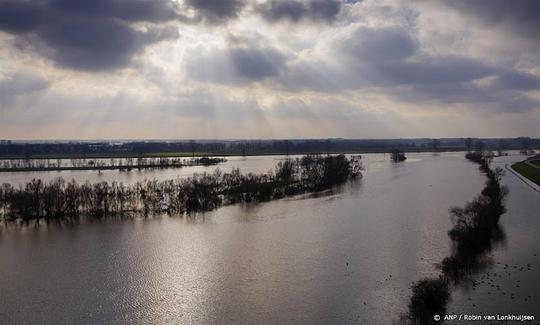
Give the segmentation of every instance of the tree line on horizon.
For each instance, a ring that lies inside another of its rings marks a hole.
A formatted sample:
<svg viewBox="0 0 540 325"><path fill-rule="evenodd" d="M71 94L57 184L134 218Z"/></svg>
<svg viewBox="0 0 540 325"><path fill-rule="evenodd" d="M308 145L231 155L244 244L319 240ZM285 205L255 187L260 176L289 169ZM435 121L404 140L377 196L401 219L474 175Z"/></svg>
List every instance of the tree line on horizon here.
<svg viewBox="0 0 540 325"><path fill-rule="evenodd" d="M90 157L98 155L122 155L134 157L142 157L147 154L168 153L181 153L195 156L200 154L219 155L242 155L278 153L285 154L294 154L342 152L389 152L396 148L406 151L482 150L486 148L493 150L525 150L540 149L540 140L528 137L518 137L520 138L492 139L468 138L450 138L386 139L286 139L264 140L186 140L164 141L97 141L43 142L27 142L4 140L0 140L0 156L21 158L36 156L66 155L81 157Z"/></svg>

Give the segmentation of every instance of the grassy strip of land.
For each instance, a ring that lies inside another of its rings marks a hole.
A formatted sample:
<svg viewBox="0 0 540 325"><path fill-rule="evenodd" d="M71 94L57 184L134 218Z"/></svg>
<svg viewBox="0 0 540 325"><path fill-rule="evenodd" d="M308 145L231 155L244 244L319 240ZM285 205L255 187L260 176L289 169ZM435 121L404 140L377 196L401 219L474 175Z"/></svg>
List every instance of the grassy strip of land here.
<svg viewBox="0 0 540 325"><path fill-rule="evenodd" d="M513 169L520 174L533 182L538 185L540 185L540 169L531 166L524 162L519 162L512 165L511 166L512 170Z"/></svg>

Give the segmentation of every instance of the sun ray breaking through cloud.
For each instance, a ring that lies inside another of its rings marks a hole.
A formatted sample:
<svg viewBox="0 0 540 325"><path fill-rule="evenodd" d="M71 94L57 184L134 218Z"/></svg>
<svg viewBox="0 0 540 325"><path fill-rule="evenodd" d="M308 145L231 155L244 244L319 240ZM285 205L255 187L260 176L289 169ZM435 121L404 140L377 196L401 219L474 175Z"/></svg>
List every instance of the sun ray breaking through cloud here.
<svg viewBox="0 0 540 325"><path fill-rule="evenodd" d="M532 1L503 2L467 1L415 2L387 0L378 1L298 0L284 2L272 0L184 1L154 0L129 1L121 0L82 2L70 0L0 0L0 138L21 139L44 138L249 138L332 137L367 138L457 136L540 136L540 40L533 31L540 20L533 12L537 5Z"/></svg>

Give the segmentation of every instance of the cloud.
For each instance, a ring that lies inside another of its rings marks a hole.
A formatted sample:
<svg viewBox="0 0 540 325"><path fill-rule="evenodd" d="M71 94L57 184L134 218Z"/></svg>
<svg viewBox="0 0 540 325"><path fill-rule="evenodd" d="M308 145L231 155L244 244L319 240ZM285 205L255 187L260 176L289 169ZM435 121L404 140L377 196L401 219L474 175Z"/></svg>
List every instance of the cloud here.
<svg viewBox="0 0 540 325"><path fill-rule="evenodd" d="M490 85L494 89L528 90L536 90L540 89L540 77L538 76L523 72L517 71L505 71L497 76Z"/></svg>
<svg viewBox="0 0 540 325"><path fill-rule="evenodd" d="M270 21L289 20L287 21L297 22L305 19L315 21L333 21L337 16L341 8L341 1L335 0L292 0L288 1L274 0L269 0L258 7L259 12L261 13L263 17Z"/></svg>
<svg viewBox="0 0 540 325"><path fill-rule="evenodd" d="M527 73L494 66L465 55L428 54L422 50L422 45L410 30L395 26L378 28L359 26L330 42L331 53L324 56L303 56L291 63L286 71L272 81L279 89L290 92L309 91L328 93L345 93L351 90L378 93L384 93L388 98L413 103L429 103L433 109L445 109L452 104L469 106L475 105L477 110L489 108L493 111L518 112L529 111L540 106L540 102L525 92L540 89L540 77Z"/></svg>
<svg viewBox="0 0 540 325"><path fill-rule="evenodd" d="M135 54L139 52L147 45L163 39L159 31L152 29L148 32L139 32L122 23L112 20L102 20L97 24L92 20L73 20L45 27L37 33L38 40L31 45L36 46L41 41L46 47L39 49L41 53L50 58L59 66L76 69L92 71L114 69L128 65ZM167 38L173 35L165 34Z"/></svg>
<svg viewBox="0 0 540 325"><path fill-rule="evenodd" d="M221 23L226 21L237 17L243 9L246 4L243 0L187 0L187 3L189 6L197 11L197 16L206 21L212 23Z"/></svg>
<svg viewBox="0 0 540 325"><path fill-rule="evenodd" d="M0 1L0 29L13 33L25 33L33 30L46 21L47 16L43 13L48 9L43 3L28 1Z"/></svg>
<svg viewBox="0 0 540 325"><path fill-rule="evenodd" d="M49 82L37 75L29 73L10 73L0 77L0 108L6 108L12 105L14 102L23 97L35 94L45 90L50 86Z"/></svg>
<svg viewBox="0 0 540 325"><path fill-rule="evenodd" d="M286 56L276 49L269 47L259 47L253 43L248 45L232 46L227 48L213 49L196 48L191 51L186 67L189 76L197 80L202 81L240 86L254 82L258 82L273 77L278 76L286 67Z"/></svg>
<svg viewBox="0 0 540 325"><path fill-rule="evenodd" d="M535 33L538 13L533 2L521 1L514 3L492 0L440 2L379 0L350 1L294 0L104 0L86 1L64 0L0 0L0 60L6 67L0 69L0 126L4 137L237 137L326 137L343 136L352 137L498 135L521 133L538 134L538 113L540 109L540 57L534 45L539 38ZM182 35L182 42L169 41Z"/></svg>
<svg viewBox="0 0 540 325"><path fill-rule="evenodd" d="M495 69L477 60L461 56L449 55L451 56L442 55L440 56L431 56L423 57L415 62L400 62L394 65L384 65L380 66L377 72L385 73L389 78L392 83L401 84L445 84L466 82L485 77L495 73Z"/></svg>
<svg viewBox="0 0 540 325"><path fill-rule="evenodd" d="M374 87L391 87L407 85L436 84L444 84L466 82L489 76L496 72L493 68L477 60L462 56L448 55L427 55L420 52L420 45L407 31L392 27L378 28L358 27L344 37L332 42L331 47L335 49L332 53L330 62L327 58L318 59L305 58L290 65L289 72L280 80L293 90L312 89L318 91L334 91Z"/></svg>
<svg viewBox="0 0 540 325"><path fill-rule="evenodd" d="M284 56L279 52L273 49L240 48L232 48L229 52L230 57L235 70L239 76L248 80L257 81L263 80L265 78L275 76L279 74L284 65Z"/></svg>
<svg viewBox="0 0 540 325"><path fill-rule="evenodd" d="M377 29L373 28L361 27L356 29L340 44L340 48L345 52L354 57L371 62L380 62L401 60L411 56L419 49L419 44L417 40L412 37L410 33L400 28L383 28Z"/></svg>
<svg viewBox="0 0 540 325"><path fill-rule="evenodd" d="M174 2L162 0L94 0L90 1L68 0L52 0L49 5L51 9L55 9L67 13L74 13L103 18L116 18L128 21L150 21L155 22L172 20L178 17L176 6Z"/></svg>
<svg viewBox="0 0 540 325"><path fill-rule="evenodd" d="M131 24L132 22L147 23L161 22L173 19L175 15L174 7L169 1L135 1L119 0L77 1L61 0L39 1L10 1L0 1L0 30L13 34L35 52L54 61L59 67L91 71L97 71L121 68L129 65L133 56L141 52L148 45L165 39L177 37L178 33L168 28L153 24L146 26L145 30L135 29Z"/></svg>
<svg viewBox="0 0 540 325"><path fill-rule="evenodd" d="M511 113L519 113L528 112L540 107L540 101L521 92L510 89L506 89L496 88L491 85L485 86L480 86L473 83L451 83L447 84L419 84L403 88L399 87L387 90L386 95L394 98L399 101L406 101L412 103L426 103L430 104L430 109L448 110L452 108L455 110L455 105L459 105L467 108L467 111L490 113L498 113L502 112Z"/></svg>
<svg viewBox="0 0 540 325"><path fill-rule="evenodd" d="M458 10L460 13L478 18L485 24L492 27L499 27L512 33L518 37L527 39L536 42L540 41L540 34L536 31L540 30L540 2L535 0L520 0L516 1L498 0L477 0L473 1L463 0L447 0L445 3L451 8Z"/></svg>
<svg viewBox="0 0 540 325"><path fill-rule="evenodd" d="M377 29L361 27L355 30L347 37L339 42L343 45L339 46L347 62L357 67L358 71L367 78L368 84L392 86L396 85L427 84L444 84L469 81L488 76L494 73L494 69L487 65L477 60L463 56L451 55L430 55L421 53L419 44L409 31L390 27Z"/></svg>

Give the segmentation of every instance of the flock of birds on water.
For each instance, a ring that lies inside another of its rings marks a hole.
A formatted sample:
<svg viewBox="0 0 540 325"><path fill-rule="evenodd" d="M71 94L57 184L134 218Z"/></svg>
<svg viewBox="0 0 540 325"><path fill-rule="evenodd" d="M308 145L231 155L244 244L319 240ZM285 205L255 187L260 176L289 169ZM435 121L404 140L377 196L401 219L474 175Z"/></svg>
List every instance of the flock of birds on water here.
<svg viewBox="0 0 540 325"><path fill-rule="evenodd" d="M524 294L524 288L520 279L514 279L505 283L505 286L501 285L496 282L508 278L515 277L516 272L522 272L531 271L535 268L540 268L540 259L536 253L533 253L533 258L538 261L534 263L526 263L522 264L516 263L507 263L497 262L493 269L471 280L471 290L475 291L483 286L488 286L487 293L488 296L498 294L508 298L512 301L518 301L527 302L532 301L533 297L531 294ZM392 274L390 274L382 281L378 281L379 286L393 279ZM470 307L477 307L477 305L471 297L467 297ZM368 307L368 302L364 301L363 305ZM349 262L346 262L346 267L349 267Z"/></svg>

